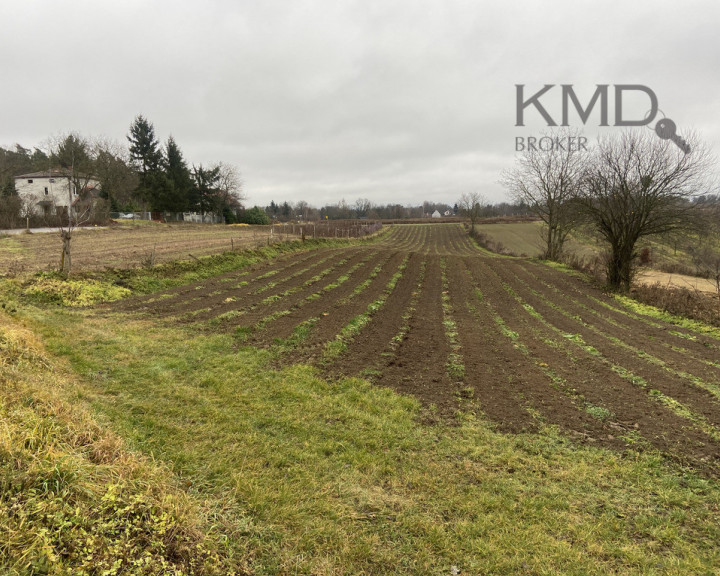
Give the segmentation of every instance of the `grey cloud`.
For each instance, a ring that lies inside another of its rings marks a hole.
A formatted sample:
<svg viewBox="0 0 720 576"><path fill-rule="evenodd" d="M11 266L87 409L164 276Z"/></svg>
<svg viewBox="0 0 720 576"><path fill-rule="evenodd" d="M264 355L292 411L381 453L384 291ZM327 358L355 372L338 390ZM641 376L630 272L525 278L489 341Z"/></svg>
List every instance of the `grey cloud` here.
<svg viewBox="0 0 720 576"><path fill-rule="evenodd" d="M162 140L172 133L191 162L223 160L240 166L251 202L302 199L319 203L365 196L377 202L411 202L433 198L451 203L464 191L477 189L498 202L505 194L497 184L499 171L514 162L514 137L544 128L537 119L524 130L515 127L515 85L575 84L579 94L590 95L596 84L641 83L655 89L664 112L682 126L696 128L714 145L720 141L718 82L714 74L720 48L716 31L720 7L714 2L509 2L492 4L470 1L336 2L303 1L53 2L40 0L3 7L5 32L0 39L0 64L5 84L0 142L33 145L60 131L74 130L123 140L133 116L141 112L153 121Z"/></svg>

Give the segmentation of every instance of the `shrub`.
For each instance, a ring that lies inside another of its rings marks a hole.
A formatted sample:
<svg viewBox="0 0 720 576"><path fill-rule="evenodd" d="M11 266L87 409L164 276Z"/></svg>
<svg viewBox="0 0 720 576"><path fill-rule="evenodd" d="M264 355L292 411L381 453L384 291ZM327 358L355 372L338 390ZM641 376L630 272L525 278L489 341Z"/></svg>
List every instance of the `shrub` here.
<svg viewBox="0 0 720 576"><path fill-rule="evenodd" d="M639 285L631 290L631 295L641 303L654 306L672 314L697 320L720 327L720 315L718 308L717 296L690 289L670 287L656 283L652 285Z"/></svg>
<svg viewBox="0 0 720 576"><path fill-rule="evenodd" d="M257 225L268 225L270 222L268 217L266 213L259 207L256 206L252 208L241 213L237 220L242 223Z"/></svg>
<svg viewBox="0 0 720 576"><path fill-rule="evenodd" d="M69 306L85 306L120 299L130 295L129 289L106 282L88 279L80 280L71 280L63 278L57 274L51 273L49 274L39 274L30 279L24 286L23 294L32 300L44 303L54 303Z"/></svg>
<svg viewBox="0 0 720 576"><path fill-rule="evenodd" d="M639 254L639 265L648 265L652 263L651 251L649 247L643 247Z"/></svg>

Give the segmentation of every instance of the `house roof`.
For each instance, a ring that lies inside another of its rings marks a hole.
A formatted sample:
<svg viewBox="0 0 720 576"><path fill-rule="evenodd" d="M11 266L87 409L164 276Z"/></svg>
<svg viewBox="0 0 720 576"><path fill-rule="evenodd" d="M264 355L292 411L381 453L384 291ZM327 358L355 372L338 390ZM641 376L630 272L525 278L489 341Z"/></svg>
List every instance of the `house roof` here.
<svg viewBox="0 0 720 576"><path fill-rule="evenodd" d="M67 169L56 168L51 170L40 171L18 175L13 178L17 179L47 178L68 178L69 176ZM79 178L96 179L96 178L81 172L76 172L75 176Z"/></svg>
<svg viewBox="0 0 720 576"><path fill-rule="evenodd" d="M34 172L15 176L15 179L36 178L40 178L44 177L48 178L53 177L63 177L67 174L63 170L59 169L52 169L49 170Z"/></svg>

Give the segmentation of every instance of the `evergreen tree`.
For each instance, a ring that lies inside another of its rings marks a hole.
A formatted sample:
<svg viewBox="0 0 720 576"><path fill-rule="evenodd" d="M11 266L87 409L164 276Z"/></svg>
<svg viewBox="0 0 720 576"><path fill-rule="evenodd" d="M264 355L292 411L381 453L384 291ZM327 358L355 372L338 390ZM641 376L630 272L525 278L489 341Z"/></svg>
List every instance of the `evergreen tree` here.
<svg viewBox="0 0 720 576"><path fill-rule="evenodd" d="M209 168L205 168L201 165L193 168L193 174L194 186L191 207L204 215L208 212L212 212L216 208L215 201L217 194L217 185L220 178L220 167Z"/></svg>
<svg viewBox="0 0 720 576"><path fill-rule="evenodd" d="M129 134L127 138L130 143L129 150L132 162L139 175L137 193L139 199L153 205L153 198L157 192L157 186L162 185L163 181L158 175L162 159L162 154L155 133L153 124L141 115L138 115L131 125Z"/></svg>
<svg viewBox="0 0 720 576"><path fill-rule="evenodd" d="M64 169L92 171L93 168L92 163L93 160L88 141L74 133L70 133L65 138L61 140L57 147L53 152L52 157L52 161Z"/></svg>
<svg viewBox="0 0 720 576"><path fill-rule="evenodd" d="M73 192L81 199L86 199L86 195L91 187L91 181L95 179L96 163L96 150L89 140L75 133L71 133L58 141L51 152L51 160L52 164L61 168L64 175L68 178L72 185L66 192L71 196L68 200L68 205L74 204Z"/></svg>
<svg viewBox="0 0 720 576"><path fill-rule="evenodd" d="M162 188L165 192L163 204L167 207L161 209L169 211L180 212L188 210L193 190L193 182L190 171L179 147L171 135L167 142L163 162L166 180L166 185Z"/></svg>
<svg viewBox="0 0 720 576"><path fill-rule="evenodd" d="M7 198L17 196L17 192L15 184L15 179L12 177L7 177L4 182L2 186L2 190L0 193L0 197Z"/></svg>
<svg viewBox="0 0 720 576"><path fill-rule="evenodd" d="M187 194L179 193L174 184L164 171L158 170L151 175L148 180L149 186L152 191L152 196L150 200L150 206L152 211L157 212L180 212L184 211L187 204Z"/></svg>
<svg viewBox="0 0 720 576"><path fill-rule="evenodd" d="M270 215L275 218L278 215L279 211L279 206L273 201L275 200L271 200L271 202L266 211Z"/></svg>

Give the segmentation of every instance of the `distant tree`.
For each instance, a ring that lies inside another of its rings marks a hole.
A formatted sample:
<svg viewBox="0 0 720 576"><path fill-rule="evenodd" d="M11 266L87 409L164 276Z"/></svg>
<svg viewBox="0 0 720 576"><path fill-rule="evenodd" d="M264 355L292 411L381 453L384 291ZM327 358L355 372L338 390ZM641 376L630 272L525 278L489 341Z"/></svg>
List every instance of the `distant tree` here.
<svg viewBox="0 0 720 576"><path fill-rule="evenodd" d="M291 208L287 201L285 201L282 206L281 211L282 216L285 221L289 220L291 215Z"/></svg>
<svg viewBox="0 0 720 576"><path fill-rule="evenodd" d="M651 132L638 130L600 139L586 172L581 200L583 211L592 226L608 245L607 278L610 289L629 291L633 275L637 241L645 237L664 234L694 225L697 214L690 200L692 196L706 191L714 161L707 149L693 135L686 137L692 151L686 155L670 140L661 140Z"/></svg>
<svg viewBox="0 0 720 576"><path fill-rule="evenodd" d="M347 219L351 217L351 213L350 208L344 198L337 203L336 218L341 219Z"/></svg>
<svg viewBox="0 0 720 576"><path fill-rule="evenodd" d="M0 195L4 198L12 197L17 196L17 192L15 184L15 179L12 177L6 177L2 185L2 190L0 191Z"/></svg>
<svg viewBox="0 0 720 576"><path fill-rule="evenodd" d="M461 214L470 220L471 229L473 229L480 216L481 211L484 200L483 196L478 192L471 192L467 193L463 193L457 203Z"/></svg>
<svg viewBox="0 0 720 576"><path fill-rule="evenodd" d="M167 139L162 161L165 179L159 187L161 199L153 203L153 209L171 212L181 212L188 211L194 185L190 170L184 158L181 150L172 136Z"/></svg>
<svg viewBox="0 0 720 576"><path fill-rule="evenodd" d="M218 169L218 179L216 188L215 203L215 211L219 214L224 215L227 223L227 216L230 212L235 215L242 209L243 203L246 199L242 189L242 180L239 172L236 166L224 162L220 162L214 166Z"/></svg>
<svg viewBox="0 0 720 576"><path fill-rule="evenodd" d="M271 202L266 208L265 211L271 219L275 219L277 218L280 211L280 208L272 199Z"/></svg>
<svg viewBox="0 0 720 576"><path fill-rule="evenodd" d="M357 218L367 218L372 207L371 201L366 198L358 198L354 204L354 208L355 214Z"/></svg>
<svg viewBox="0 0 720 576"><path fill-rule="evenodd" d="M129 150L132 164L138 174L138 186L136 190L137 197L142 201L152 205L153 197L156 193L159 185L165 183L158 176L161 167L162 153L159 143L155 135L154 125L141 115L137 115L131 126L127 138L130 143Z"/></svg>
<svg viewBox="0 0 720 576"><path fill-rule="evenodd" d="M266 225L270 223L270 221L267 215L264 210L257 206L252 208L244 211L239 215L238 220L243 223L255 225Z"/></svg>
<svg viewBox="0 0 720 576"><path fill-rule="evenodd" d="M100 196L108 201L111 211L124 211L134 209L133 202L133 196L138 184L137 174L130 166L130 161L127 150L117 143L110 140L100 140L96 144L95 172L100 184Z"/></svg>
<svg viewBox="0 0 720 576"><path fill-rule="evenodd" d="M220 168L216 166L212 168L204 168L201 164L194 168L192 173L194 182L193 194L191 200L191 204L192 208L200 212L203 216L209 212L213 212L216 207L216 200L217 188L220 178Z"/></svg>
<svg viewBox="0 0 720 576"><path fill-rule="evenodd" d="M561 258L565 241L568 235L577 224L579 215L576 202L581 184L587 151L580 150L574 146L551 146L545 149L538 147L529 148L517 157L515 167L503 173L501 182L515 201L527 204L532 212L543 221L543 258L556 261ZM545 135L549 138L567 142L569 138L577 138L579 133L570 129L565 129Z"/></svg>
<svg viewBox="0 0 720 576"><path fill-rule="evenodd" d="M294 206L293 210L295 217L304 221L307 221L308 219L310 207L308 203L303 200L299 200Z"/></svg>
<svg viewBox="0 0 720 576"><path fill-rule="evenodd" d="M18 195L15 186L15 180L11 177L7 177L2 185L0 192L0 228L14 228L21 217L22 205L22 200Z"/></svg>
<svg viewBox="0 0 720 576"><path fill-rule="evenodd" d="M37 148L33 152L17 143L13 149L9 149L0 148L0 179L4 181L9 178L25 173L43 170L48 170L50 161L46 153Z"/></svg>

